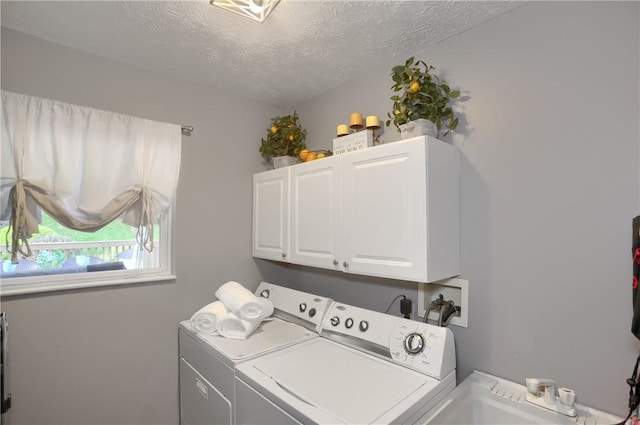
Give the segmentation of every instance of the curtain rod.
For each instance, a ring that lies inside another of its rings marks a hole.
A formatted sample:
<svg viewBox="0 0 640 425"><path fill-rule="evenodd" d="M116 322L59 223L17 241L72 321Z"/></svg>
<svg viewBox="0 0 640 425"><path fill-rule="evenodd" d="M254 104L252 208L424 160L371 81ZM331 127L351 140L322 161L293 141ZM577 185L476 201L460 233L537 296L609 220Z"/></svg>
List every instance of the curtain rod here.
<svg viewBox="0 0 640 425"><path fill-rule="evenodd" d="M191 134L194 130L194 127L192 126L181 126L181 133L186 136L191 136Z"/></svg>

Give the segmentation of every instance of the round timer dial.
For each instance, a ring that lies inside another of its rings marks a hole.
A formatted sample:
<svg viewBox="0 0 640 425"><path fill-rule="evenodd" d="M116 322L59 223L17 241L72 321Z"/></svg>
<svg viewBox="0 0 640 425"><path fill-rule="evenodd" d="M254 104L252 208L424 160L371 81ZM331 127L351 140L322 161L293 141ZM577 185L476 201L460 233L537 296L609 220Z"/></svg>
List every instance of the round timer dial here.
<svg viewBox="0 0 640 425"><path fill-rule="evenodd" d="M406 352L411 355L416 355L420 353L424 350L425 344L424 337L419 333L415 332L408 334L404 340L403 345Z"/></svg>

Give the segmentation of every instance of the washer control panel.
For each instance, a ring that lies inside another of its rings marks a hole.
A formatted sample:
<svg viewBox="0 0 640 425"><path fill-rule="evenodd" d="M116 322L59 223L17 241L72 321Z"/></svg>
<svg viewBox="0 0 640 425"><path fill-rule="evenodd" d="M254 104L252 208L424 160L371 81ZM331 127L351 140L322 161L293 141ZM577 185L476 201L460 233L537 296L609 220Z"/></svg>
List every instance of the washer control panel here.
<svg viewBox="0 0 640 425"><path fill-rule="evenodd" d="M455 369L455 353L453 333L449 329L428 324L340 303L333 303L326 315L321 330L321 335L360 350L365 351L439 379L443 378Z"/></svg>
<svg viewBox="0 0 640 425"><path fill-rule="evenodd" d="M410 320L405 320L405 322L397 324L390 335L389 347L392 360L437 378L442 378L455 368L455 354L453 334L448 328L440 327Z"/></svg>

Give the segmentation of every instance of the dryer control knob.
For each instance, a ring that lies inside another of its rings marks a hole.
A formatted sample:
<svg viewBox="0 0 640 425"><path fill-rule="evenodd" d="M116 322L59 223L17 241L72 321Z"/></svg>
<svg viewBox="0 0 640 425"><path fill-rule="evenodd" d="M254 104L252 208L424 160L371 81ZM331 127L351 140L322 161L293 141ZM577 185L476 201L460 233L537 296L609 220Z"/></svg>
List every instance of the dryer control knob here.
<svg viewBox="0 0 640 425"><path fill-rule="evenodd" d="M336 316L335 316L331 318L330 321L333 326L337 326L340 322L340 319Z"/></svg>
<svg viewBox="0 0 640 425"><path fill-rule="evenodd" d="M268 289L263 289L265 290L261 291L260 296L264 298L269 298L270 292Z"/></svg>
<svg viewBox="0 0 640 425"><path fill-rule="evenodd" d="M311 308L308 313L311 318L313 318L314 317L316 313L316 309L315 308Z"/></svg>
<svg viewBox="0 0 640 425"><path fill-rule="evenodd" d="M365 332L368 330L369 326L368 322L364 320L361 320L359 326L360 331Z"/></svg>
<svg viewBox="0 0 640 425"><path fill-rule="evenodd" d="M299 306L300 313L301 312L305 312L307 308L307 307L306 303L301 303Z"/></svg>
<svg viewBox="0 0 640 425"><path fill-rule="evenodd" d="M347 318L345 322L345 326L348 330L349 329L353 326L353 319L351 318Z"/></svg>

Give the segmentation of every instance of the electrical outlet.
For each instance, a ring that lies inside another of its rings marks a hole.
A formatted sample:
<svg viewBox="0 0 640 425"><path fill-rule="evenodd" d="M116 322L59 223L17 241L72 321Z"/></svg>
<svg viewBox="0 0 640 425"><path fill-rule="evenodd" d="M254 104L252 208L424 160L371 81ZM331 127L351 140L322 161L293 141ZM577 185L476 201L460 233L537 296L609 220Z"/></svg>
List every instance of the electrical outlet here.
<svg viewBox="0 0 640 425"><path fill-rule="evenodd" d="M423 315L432 301L437 299L441 293L445 301L452 300L456 306L461 307L460 315L451 318L450 324L462 327L468 328L468 287L469 281L464 279L454 278L439 281L432 283L418 283L418 315ZM438 314L434 312L430 312L429 319L438 320Z"/></svg>

